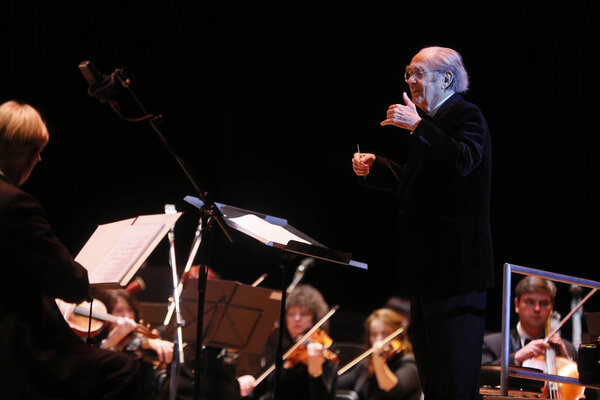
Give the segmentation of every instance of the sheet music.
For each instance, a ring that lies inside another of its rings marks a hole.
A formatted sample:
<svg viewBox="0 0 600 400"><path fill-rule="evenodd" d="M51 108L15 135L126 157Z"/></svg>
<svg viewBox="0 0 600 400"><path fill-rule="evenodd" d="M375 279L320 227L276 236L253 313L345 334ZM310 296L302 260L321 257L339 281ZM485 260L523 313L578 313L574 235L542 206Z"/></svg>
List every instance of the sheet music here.
<svg viewBox="0 0 600 400"><path fill-rule="evenodd" d="M181 215L182 213L166 214L146 215L105 224L99 225L77 256L75 260L87 269L90 284L99 287L124 287L135 274L146 259Z"/></svg>
<svg viewBox="0 0 600 400"><path fill-rule="evenodd" d="M244 229L268 241L282 244L286 244L291 240L293 240L307 244L311 244L311 243L290 232L278 225L272 224L252 214L248 214L243 216L229 219Z"/></svg>
<svg viewBox="0 0 600 400"><path fill-rule="evenodd" d="M97 266L93 269L89 275L89 280L91 284L109 282L120 282L123 277L131 268L156 237L164 224L135 224L128 227L108 253Z"/></svg>

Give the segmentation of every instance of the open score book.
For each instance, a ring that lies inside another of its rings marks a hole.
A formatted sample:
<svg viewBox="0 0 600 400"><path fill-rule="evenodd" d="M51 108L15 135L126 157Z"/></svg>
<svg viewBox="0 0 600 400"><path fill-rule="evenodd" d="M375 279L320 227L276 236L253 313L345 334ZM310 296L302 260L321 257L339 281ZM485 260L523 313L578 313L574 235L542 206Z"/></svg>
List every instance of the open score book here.
<svg viewBox="0 0 600 400"><path fill-rule="evenodd" d="M146 215L110 223L99 225L77 256L75 260L87 269L91 287L106 288L118 288L125 287L133 277L147 258L166 234L174 225L182 213Z"/></svg>

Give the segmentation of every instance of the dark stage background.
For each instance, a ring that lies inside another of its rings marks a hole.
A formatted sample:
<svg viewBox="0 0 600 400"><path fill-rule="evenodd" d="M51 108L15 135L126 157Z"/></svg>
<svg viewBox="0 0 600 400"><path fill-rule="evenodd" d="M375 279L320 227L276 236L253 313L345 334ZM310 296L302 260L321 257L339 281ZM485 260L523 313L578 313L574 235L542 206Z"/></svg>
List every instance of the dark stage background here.
<svg viewBox="0 0 600 400"><path fill-rule="evenodd" d="M91 60L105 75L120 67L131 80L133 90L150 112L165 116L161 129L201 185L216 201L287 219L289 223L329 247L352 253L354 259L370 264L368 271L319 261L304 279L322 291L330 305L340 304L340 310L331 321L341 340L354 340L363 317L393 293L393 281L403 276L391 267L393 202L386 194L367 191L357 185L349 163L358 143L362 151L386 154L388 142L402 131L378 126L390 104L401 101L404 67L419 49L430 44L453 47L461 53L471 77L471 90L466 97L482 108L492 132L494 152L492 218L498 285L489 295L488 330L500 329L502 266L506 262L597 280L596 189L598 178L595 154L597 146L595 63L591 59L597 48L597 30L593 25L592 1L571 1L568 7L545 4L543 9L525 2L464 8L414 2L321 4L265 2L237 4L215 1L126 1L89 4L4 2L0 9L0 37L3 48L0 100L18 99L39 108L48 122L52 140L43 155L43 161L24 188L40 198L56 231L75 255L98 225L143 214L161 213L168 202L185 213L176 226L178 263L184 266L198 219L197 210L183 202L185 195L195 195L193 188L148 123L131 123L121 120L110 108L87 95L87 84L77 67L82 60ZM221 278L250 283L264 272L269 274L263 286L280 288L279 253L235 231L233 245L217 229L210 264ZM139 273L151 278L140 299L164 301L170 287L166 239ZM129 117L141 115L125 90L119 90L118 100ZM557 307L564 316L568 311L568 286L561 285ZM585 309L600 310L597 299L592 297Z"/></svg>

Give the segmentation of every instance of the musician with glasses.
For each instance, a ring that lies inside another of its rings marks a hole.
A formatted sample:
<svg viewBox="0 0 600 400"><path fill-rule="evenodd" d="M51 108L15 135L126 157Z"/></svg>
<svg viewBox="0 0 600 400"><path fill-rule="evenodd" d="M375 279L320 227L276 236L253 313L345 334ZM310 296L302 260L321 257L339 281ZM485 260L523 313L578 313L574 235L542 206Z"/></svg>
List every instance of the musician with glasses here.
<svg viewBox="0 0 600 400"><path fill-rule="evenodd" d="M334 387L337 367L323 356L324 344L317 341L306 343L306 360L291 364L286 360L282 369L280 379L281 398L288 400L324 400L333 398ZM301 337L326 315L329 309L321 293L311 285L304 284L296 286L287 297L285 305L286 323L282 344L284 353ZM271 399L274 395L274 371L268 378L256 385L256 379L251 375L243 375L238 378L242 397ZM263 357L265 369L271 366L275 361L278 331L274 331L263 350ZM321 328L326 331L327 321Z"/></svg>
<svg viewBox="0 0 600 400"><path fill-rule="evenodd" d="M402 102L390 106L382 126L394 128L387 147L394 159L371 153L355 153L352 159L353 170L364 185L390 192L396 197L395 244L398 277L395 294L411 296L411 319L409 334L426 400L476 399L479 395L479 379L487 289L494 285L494 273L489 215L491 182L491 141L489 129L480 109L461 95L468 90L468 76L460 54L452 49L441 47L425 47L417 53L406 68L404 77L412 95L404 93Z"/></svg>

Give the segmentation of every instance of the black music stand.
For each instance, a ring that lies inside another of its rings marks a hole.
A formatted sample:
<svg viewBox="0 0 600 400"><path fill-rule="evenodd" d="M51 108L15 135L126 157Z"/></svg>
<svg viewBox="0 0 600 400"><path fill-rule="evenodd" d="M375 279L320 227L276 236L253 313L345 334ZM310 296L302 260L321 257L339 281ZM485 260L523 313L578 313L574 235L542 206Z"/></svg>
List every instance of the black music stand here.
<svg viewBox="0 0 600 400"><path fill-rule="evenodd" d="M222 280L207 280L203 319L203 345L214 347L242 350L254 353L260 353L264 346L268 337L275 328L275 323L278 319L278 312L281 300L281 293L275 290L259 287L254 287L234 281ZM183 340L190 343L195 343L198 317L197 310L198 295L197 288L197 279L190 279L185 286L180 299L182 316L185 323L183 330ZM175 326L171 323L167 332L172 332Z"/></svg>
<svg viewBox="0 0 600 400"><path fill-rule="evenodd" d="M337 250L330 249L293 227L284 219L219 203L213 202L228 226L241 232L255 239L268 246L283 250L284 254L294 253L312 257L336 263L364 269L368 269L368 265L351 259L351 254ZM279 389L281 371L283 364L283 358L282 339L283 329L279 329L278 343L275 366L275 384L274 399L279 400L280 387ZM280 327L285 327L285 309L287 278L287 265L282 265L282 277L281 300L279 322ZM200 209L204 208L204 203L201 199L187 195L184 200L190 204Z"/></svg>

